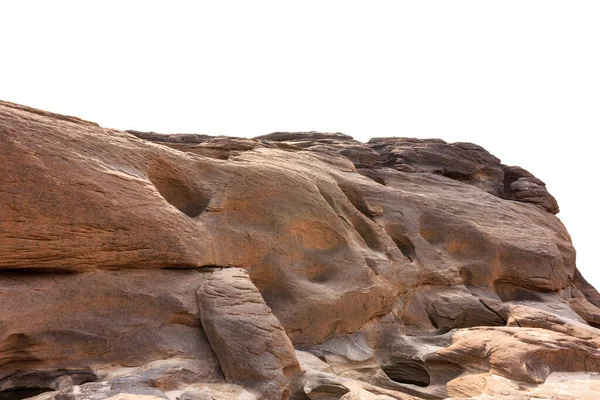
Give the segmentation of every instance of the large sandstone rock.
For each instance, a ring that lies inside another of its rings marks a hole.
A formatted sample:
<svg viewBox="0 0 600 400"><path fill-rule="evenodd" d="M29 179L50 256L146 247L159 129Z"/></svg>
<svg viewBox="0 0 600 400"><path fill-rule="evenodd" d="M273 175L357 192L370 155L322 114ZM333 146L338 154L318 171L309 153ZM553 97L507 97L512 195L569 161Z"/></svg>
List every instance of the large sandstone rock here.
<svg viewBox="0 0 600 400"><path fill-rule="evenodd" d="M341 133L278 132L252 139L185 135L171 135L104 129L93 123L9 103L0 102L0 398L16 399L39 394L38 399L298 399L538 398L556 390L566 398L598 396L600 295L578 272L570 236L555 214L559 208L542 181L521 168L508 166L474 144L398 138L377 138L363 144Z"/></svg>
<svg viewBox="0 0 600 400"><path fill-rule="evenodd" d="M258 289L254 286L245 270L237 268L230 268L211 273L199 290L198 298L202 324L207 334L209 341L219 360L223 373L228 381L255 388L261 398L275 398L285 400L289 398L289 391L286 378L300 371L293 346L280 323L265 303Z"/></svg>

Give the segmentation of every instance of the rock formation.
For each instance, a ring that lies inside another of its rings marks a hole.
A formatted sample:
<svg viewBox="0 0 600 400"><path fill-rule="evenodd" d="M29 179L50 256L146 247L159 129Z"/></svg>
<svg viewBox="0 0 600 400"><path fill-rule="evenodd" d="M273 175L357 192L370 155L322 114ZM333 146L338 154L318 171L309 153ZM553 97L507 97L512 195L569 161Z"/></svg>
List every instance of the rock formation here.
<svg viewBox="0 0 600 400"><path fill-rule="evenodd" d="M74 400L227 399L305 400L328 399L599 399L600 391L600 296L575 268L575 251L565 228L556 216L559 206L542 181L521 168L508 166L476 144L400 138L375 138L364 144L340 133L278 132L251 139L194 135L167 135L100 128L98 124L0 101L0 399Z"/></svg>

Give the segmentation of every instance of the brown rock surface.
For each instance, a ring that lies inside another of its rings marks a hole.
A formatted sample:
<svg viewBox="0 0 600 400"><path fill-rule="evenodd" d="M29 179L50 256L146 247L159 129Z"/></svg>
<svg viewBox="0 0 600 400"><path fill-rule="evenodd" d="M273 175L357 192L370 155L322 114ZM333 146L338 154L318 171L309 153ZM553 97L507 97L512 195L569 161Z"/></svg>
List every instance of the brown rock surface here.
<svg viewBox="0 0 600 400"><path fill-rule="evenodd" d="M380 137L364 144L340 133L278 132L254 139L127 132L101 128L97 124L0 101L0 398L16 399L39 394L38 399L283 399L326 399L539 398L559 390L563 399L599 397L600 294L577 272L571 238L555 214L559 207L542 182L520 167L508 167L476 144Z"/></svg>
<svg viewBox="0 0 600 400"><path fill-rule="evenodd" d="M261 294L251 281L246 271L239 268L228 268L209 275L198 291L198 300L202 325L206 332L210 343L218 358L224 375L227 381L254 388L261 398L289 399L289 391L286 378L300 372L293 345L279 322L265 303Z"/></svg>

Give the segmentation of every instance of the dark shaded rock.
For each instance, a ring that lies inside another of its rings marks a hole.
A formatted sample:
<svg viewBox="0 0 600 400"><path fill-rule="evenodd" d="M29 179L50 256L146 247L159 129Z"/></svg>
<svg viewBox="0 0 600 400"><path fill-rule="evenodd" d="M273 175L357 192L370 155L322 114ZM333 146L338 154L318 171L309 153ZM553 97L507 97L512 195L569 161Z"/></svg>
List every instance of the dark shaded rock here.
<svg viewBox="0 0 600 400"><path fill-rule="evenodd" d="M536 204L541 206L549 212L556 214L559 212L559 207L555 198L547 192L545 183L522 168L512 166L503 166L504 175L505 198L512 200Z"/></svg>
<svg viewBox="0 0 600 400"><path fill-rule="evenodd" d="M555 215L559 211L557 202L547 191L544 183L520 167L510 167L501 164L500 160L492 155L480 146L470 143L448 143L439 139L381 138L373 138L367 144L379 153L379 164L401 171L415 173L421 173L426 172L440 175L466 183L477 187L499 197L511 200L532 203L540 206Z"/></svg>
<svg viewBox="0 0 600 400"><path fill-rule="evenodd" d="M338 132L336 133L331 133L311 131L312 132L275 132L268 134L255 137L255 139L269 140L273 141L282 142L282 141L289 142L310 143L319 142L325 143L328 141L332 142L347 141L353 141L352 137Z"/></svg>
<svg viewBox="0 0 600 400"><path fill-rule="evenodd" d="M381 165L405 172L420 173L425 172L445 176L480 188L494 195L501 196L503 192L503 171L499 159L493 156L480 146L468 143L457 143L449 144L439 139L379 138L374 138L369 140L368 145L379 153Z"/></svg>

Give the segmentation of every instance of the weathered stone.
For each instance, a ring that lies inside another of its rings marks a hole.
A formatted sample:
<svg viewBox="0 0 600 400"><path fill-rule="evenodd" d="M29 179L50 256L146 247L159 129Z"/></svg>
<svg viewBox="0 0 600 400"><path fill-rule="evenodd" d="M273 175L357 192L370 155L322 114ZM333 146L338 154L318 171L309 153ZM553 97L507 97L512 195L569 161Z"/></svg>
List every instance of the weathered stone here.
<svg viewBox="0 0 600 400"><path fill-rule="evenodd" d="M540 180L521 168L507 166L476 144L400 138L377 138L363 144L342 133L279 132L252 139L129 132L105 129L89 122L0 101L0 398L40 394L38 399L205 399L370 399L511 398L548 397L552 390L592 398L598 392L600 295L578 272L570 236L555 215L559 206Z"/></svg>
<svg viewBox="0 0 600 400"><path fill-rule="evenodd" d="M255 389L265 399L288 399L290 394L286 379L300 372L293 346L280 323L265 303L259 291L252 283L246 271L238 268L229 268L211 273L198 292L198 299L202 323L212 347L220 362L221 368L227 381Z"/></svg>
<svg viewBox="0 0 600 400"><path fill-rule="evenodd" d="M74 275L66 274L32 273L25 271L3 272L0 276L0 360L0 390L23 387L35 387L59 389L72 385L100 379L100 368L112 365L135 367L152 361L175 357L183 357L197 360L202 366L194 372L194 378L209 382L222 379L219 366L200 324L195 292L207 275L193 270L163 270L159 271L123 270L119 271L98 271Z"/></svg>

